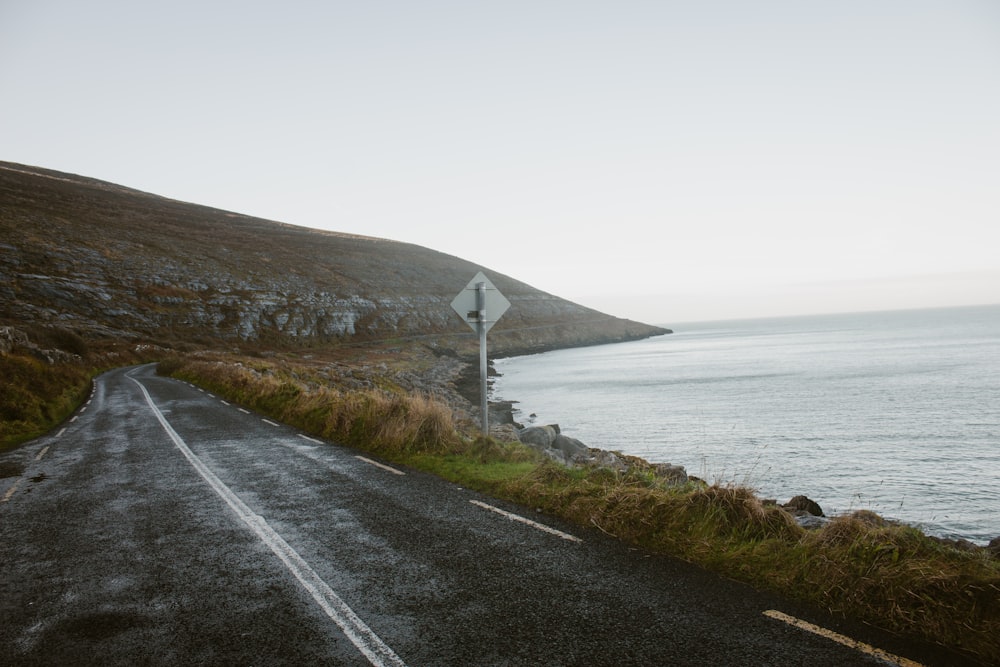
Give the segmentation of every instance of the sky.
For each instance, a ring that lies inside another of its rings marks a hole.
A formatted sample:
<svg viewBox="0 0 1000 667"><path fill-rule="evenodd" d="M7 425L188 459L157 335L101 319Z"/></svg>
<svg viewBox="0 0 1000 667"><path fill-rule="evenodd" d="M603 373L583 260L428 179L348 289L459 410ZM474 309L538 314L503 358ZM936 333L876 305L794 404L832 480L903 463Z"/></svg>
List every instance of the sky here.
<svg viewBox="0 0 1000 667"><path fill-rule="evenodd" d="M388 238L440 250L606 313L656 324L778 315L1000 303L1000 4L994 0L810 0L413 1L95 0L0 0L0 159L94 177L168 197L309 227Z"/></svg>

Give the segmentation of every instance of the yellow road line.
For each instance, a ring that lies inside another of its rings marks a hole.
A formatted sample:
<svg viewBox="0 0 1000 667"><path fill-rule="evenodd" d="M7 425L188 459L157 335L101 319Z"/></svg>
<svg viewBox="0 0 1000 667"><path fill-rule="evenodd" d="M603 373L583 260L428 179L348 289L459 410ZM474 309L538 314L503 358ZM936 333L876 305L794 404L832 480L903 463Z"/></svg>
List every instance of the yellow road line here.
<svg viewBox="0 0 1000 667"><path fill-rule="evenodd" d="M829 630L775 610L767 610L762 613L771 618L782 621L796 627L826 638L900 667L924 667L919 663L893 654Z"/></svg>

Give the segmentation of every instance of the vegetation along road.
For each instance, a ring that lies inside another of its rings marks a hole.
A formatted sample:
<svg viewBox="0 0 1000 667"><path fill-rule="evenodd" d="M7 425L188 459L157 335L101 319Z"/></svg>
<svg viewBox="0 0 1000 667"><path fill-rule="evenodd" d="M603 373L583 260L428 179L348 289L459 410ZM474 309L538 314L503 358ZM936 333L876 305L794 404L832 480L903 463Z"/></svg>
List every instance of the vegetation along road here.
<svg viewBox="0 0 1000 667"><path fill-rule="evenodd" d="M531 510L504 504L419 472L385 466L342 446L316 441L180 381L156 376L152 365L112 371L97 378L88 404L54 433L0 456L0 665L256 664L399 665L863 665L916 664L898 656L917 656L922 664L961 664L952 656L817 613L671 559L647 556L599 532L571 528ZM868 646L852 646L846 635Z"/></svg>

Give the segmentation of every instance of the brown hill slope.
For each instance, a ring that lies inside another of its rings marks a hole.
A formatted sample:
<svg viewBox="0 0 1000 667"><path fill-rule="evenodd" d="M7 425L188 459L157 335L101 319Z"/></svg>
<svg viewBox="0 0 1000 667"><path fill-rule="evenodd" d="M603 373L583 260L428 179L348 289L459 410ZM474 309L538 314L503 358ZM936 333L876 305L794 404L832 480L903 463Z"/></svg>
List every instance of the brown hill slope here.
<svg viewBox="0 0 1000 667"><path fill-rule="evenodd" d="M382 239L308 229L173 200L93 179L0 161L0 325L56 325L89 339L104 338L157 342L295 347L420 337L452 350L475 346L475 336L450 308L451 300L482 266L423 247ZM643 338L669 332L652 326L612 317L538 290L505 275L484 269L512 306L490 334L491 352L505 354Z"/></svg>

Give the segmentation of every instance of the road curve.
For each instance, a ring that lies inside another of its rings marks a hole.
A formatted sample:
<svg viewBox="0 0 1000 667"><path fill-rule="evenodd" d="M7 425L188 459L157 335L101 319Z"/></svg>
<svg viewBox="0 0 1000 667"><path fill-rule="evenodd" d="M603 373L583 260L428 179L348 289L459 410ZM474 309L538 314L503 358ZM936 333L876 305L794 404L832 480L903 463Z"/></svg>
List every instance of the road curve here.
<svg viewBox="0 0 1000 667"><path fill-rule="evenodd" d="M7 665L619 665L965 665L957 656L823 615L672 559L646 555L602 535L475 493L425 474L380 462L352 449L312 439L180 381L156 376L152 365L112 371L97 378L89 403L54 433L0 456L0 664Z"/></svg>

